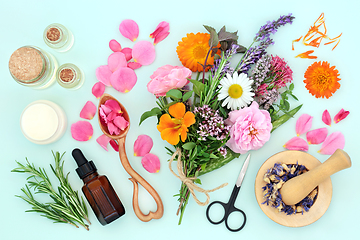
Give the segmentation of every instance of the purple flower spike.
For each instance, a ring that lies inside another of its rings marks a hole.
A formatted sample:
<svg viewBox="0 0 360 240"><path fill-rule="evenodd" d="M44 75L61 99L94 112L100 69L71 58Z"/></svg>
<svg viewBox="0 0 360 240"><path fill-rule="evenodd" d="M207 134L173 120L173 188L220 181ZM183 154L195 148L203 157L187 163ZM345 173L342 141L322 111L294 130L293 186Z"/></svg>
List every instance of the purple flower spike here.
<svg viewBox="0 0 360 240"><path fill-rule="evenodd" d="M271 22L269 21L264 25L261 27L259 31L256 35L254 39L255 42L263 41L266 38L270 37L270 35L275 33L279 27L286 25L288 23L292 24L294 18L291 13L285 16L280 16L280 18L279 19L275 21L275 20Z"/></svg>

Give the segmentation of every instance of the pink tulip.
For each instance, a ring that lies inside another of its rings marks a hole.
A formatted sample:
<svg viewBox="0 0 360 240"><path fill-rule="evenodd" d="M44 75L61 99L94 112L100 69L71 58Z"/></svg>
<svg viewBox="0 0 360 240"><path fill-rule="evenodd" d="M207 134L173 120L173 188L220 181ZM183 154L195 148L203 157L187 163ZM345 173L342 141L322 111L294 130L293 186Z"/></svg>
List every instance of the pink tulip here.
<svg viewBox="0 0 360 240"><path fill-rule="evenodd" d="M289 150L307 151L308 151L308 145L304 139L297 137L293 137L293 138L286 142L283 147Z"/></svg>
<svg viewBox="0 0 360 240"><path fill-rule="evenodd" d="M93 130L92 126L89 122L85 121L79 121L77 122L72 124L71 127L71 133L73 138L78 141L86 141L90 140L93 134Z"/></svg>
<svg viewBox="0 0 360 240"><path fill-rule="evenodd" d="M151 42L147 41L138 41L134 46L132 50L132 56L135 62L137 62L142 65L150 65L155 59L156 54L154 45Z"/></svg>
<svg viewBox="0 0 360 240"><path fill-rule="evenodd" d="M83 108L82 109L80 113L80 117L86 119L90 120L93 119L94 116L97 110L97 108L94 103L90 102L92 101L87 101Z"/></svg>
<svg viewBox="0 0 360 240"><path fill-rule="evenodd" d="M148 153L149 153L151 149L153 146L153 142L152 138L147 135L139 135L135 142L134 143L134 156L143 156Z"/></svg>
<svg viewBox="0 0 360 240"><path fill-rule="evenodd" d="M298 119L296 123L296 132L297 136L299 136L304 133L310 130L310 129L312 125L312 121L313 117L307 114L302 114Z"/></svg>
<svg viewBox="0 0 360 240"><path fill-rule="evenodd" d="M121 22L119 28L120 33L126 38L127 38L134 42L137 38L139 34L139 28L136 22L130 19L126 19Z"/></svg>
<svg viewBox="0 0 360 240"><path fill-rule="evenodd" d="M348 111L344 111L346 110L342 109L335 115L334 120L334 122L337 123L344 119L348 116L350 112Z"/></svg>
<svg viewBox="0 0 360 240"><path fill-rule="evenodd" d="M307 140L309 144L319 144L323 142L325 140L328 133L328 132L327 128L321 128L313 130L307 132L306 135Z"/></svg>
<svg viewBox="0 0 360 240"><path fill-rule="evenodd" d="M101 82L97 82L97 84L96 82L92 88L92 94L97 98L99 98L104 94L105 90L105 85Z"/></svg>
<svg viewBox="0 0 360 240"><path fill-rule="evenodd" d="M334 132L327 137L323 143L320 150L318 152L322 154L328 155L332 155L337 149L343 149L345 145L345 140L344 135L340 132Z"/></svg>
<svg viewBox="0 0 360 240"><path fill-rule="evenodd" d="M147 171L151 173L155 173L159 172L160 168L160 162L159 158L155 155L151 153L147 153L144 157L143 155L141 162L143 166Z"/></svg>
<svg viewBox="0 0 360 240"><path fill-rule="evenodd" d="M154 32L150 34L150 37L154 39L154 44L156 44L160 42L166 38L169 34L169 23L164 21L163 21L159 23L159 24L156 28Z"/></svg>
<svg viewBox="0 0 360 240"><path fill-rule="evenodd" d="M325 110L322 115L322 120L326 125L331 126L331 118L329 113L328 110Z"/></svg>

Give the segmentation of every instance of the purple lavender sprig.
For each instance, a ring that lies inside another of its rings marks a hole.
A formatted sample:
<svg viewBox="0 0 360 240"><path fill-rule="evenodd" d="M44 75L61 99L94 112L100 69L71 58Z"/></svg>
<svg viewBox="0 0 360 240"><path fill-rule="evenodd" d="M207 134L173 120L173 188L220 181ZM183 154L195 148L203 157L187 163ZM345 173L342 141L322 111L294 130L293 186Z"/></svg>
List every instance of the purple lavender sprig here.
<svg viewBox="0 0 360 240"><path fill-rule="evenodd" d="M292 24L294 18L291 13L290 14L282 16L280 16L278 20L274 21L268 21L265 25L261 26L259 30L254 39L254 43L255 42L263 41L266 38L270 37L270 35L276 33L277 29L282 26L286 25L288 23Z"/></svg>
<svg viewBox="0 0 360 240"><path fill-rule="evenodd" d="M251 65L256 63L262 56L266 54L266 50L268 46L273 45L274 43L272 39L268 37L257 46L249 48L243 57L236 69L238 73L247 73L248 71L251 67Z"/></svg>

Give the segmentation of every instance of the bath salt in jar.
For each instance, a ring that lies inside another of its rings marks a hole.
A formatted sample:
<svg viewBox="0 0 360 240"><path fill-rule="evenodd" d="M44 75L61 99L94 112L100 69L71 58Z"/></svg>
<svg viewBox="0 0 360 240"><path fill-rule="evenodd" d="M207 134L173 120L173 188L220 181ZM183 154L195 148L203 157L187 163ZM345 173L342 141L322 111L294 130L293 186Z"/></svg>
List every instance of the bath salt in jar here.
<svg viewBox="0 0 360 240"><path fill-rule="evenodd" d="M52 55L37 47L33 46L24 46L14 51L10 58L9 63L9 70L11 75L16 82L24 86L30 87L36 89L43 89L48 87L52 85L55 81L55 76L58 65L57 61Z"/></svg>
<svg viewBox="0 0 360 240"><path fill-rule="evenodd" d="M21 130L25 137L32 142L38 144L48 144L54 142L58 140L62 137L66 130L67 125L67 121L65 113L62 108L53 102L46 100L39 100L31 103L24 109L22 113L20 118L20 122Z"/></svg>
<svg viewBox="0 0 360 240"><path fill-rule="evenodd" d="M43 35L43 38L46 44L51 48L59 52L65 52L69 50L72 46L74 42L74 38L72 33L64 26L60 24L56 23L52 24L51 24L45 28Z"/></svg>

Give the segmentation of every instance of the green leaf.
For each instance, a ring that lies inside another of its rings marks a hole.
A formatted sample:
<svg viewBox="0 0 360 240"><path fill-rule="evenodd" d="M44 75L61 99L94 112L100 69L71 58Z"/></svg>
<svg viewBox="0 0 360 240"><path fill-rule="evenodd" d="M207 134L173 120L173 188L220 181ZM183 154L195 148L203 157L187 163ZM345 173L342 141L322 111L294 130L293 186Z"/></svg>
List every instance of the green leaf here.
<svg viewBox="0 0 360 240"><path fill-rule="evenodd" d="M189 80L193 85L193 90L195 93L197 95L201 97L201 94L204 92L205 86L204 84L196 80L189 79Z"/></svg>
<svg viewBox="0 0 360 240"><path fill-rule="evenodd" d="M183 101L185 102L186 101L192 96L193 92L194 91L189 91L187 92L183 95L182 100Z"/></svg>
<svg viewBox="0 0 360 240"><path fill-rule="evenodd" d="M195 148L196 144L193 142L187 142L189 143L184 143L186 144L182 145L182 148L186 150L190 150L194 148Z"/></svg>
<svg viewBox="0 0 360 240"><path fill-rule="evenodd" d="M156 116L161 113L161 112L160 108L156 107L155 107L149 111L143 113L140 119L139 125L141 125L142 122L146 119L152 116Z"/></svg>
<svg viewBox="0 0 360 240"><path fill-rule="evenodd" d="M289 89L291 92L294 88L294 84L292 82L289 86Z"/></svg>
<svg viewBox="0 0 360 240"><path fill-rule="evenodd" d="M182 92L180 90L176 89L172 89L170 90L166 93L166 97L168 97L178 100L182 98Z"/></svg>
<svg viewBox="0 0 360 240"><path fill-rule="evenodd" d="M210 156L210 158L218 158L215 154L211 153Z"/></svg>
<svg viewBox="0 0 360 240"><path fill-rule="evenodd" d="M237 31L232 33L226 31L226 27L224 25L220 30L218 34L219 37L219 41L234 41L236 42L238 40Z"/></svg>
<svg viewBox="0 0 360 240"><path fill-rule="evenodd" d="M288 113L284 114L274 121L272 123L273 127L271 131L272 132L277 128L283 124L292 117L299 111L302 106L303 105L300 105L290 111Z"/></svg>

